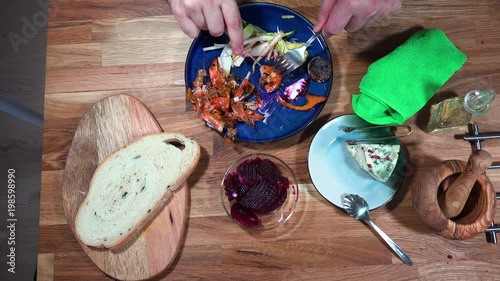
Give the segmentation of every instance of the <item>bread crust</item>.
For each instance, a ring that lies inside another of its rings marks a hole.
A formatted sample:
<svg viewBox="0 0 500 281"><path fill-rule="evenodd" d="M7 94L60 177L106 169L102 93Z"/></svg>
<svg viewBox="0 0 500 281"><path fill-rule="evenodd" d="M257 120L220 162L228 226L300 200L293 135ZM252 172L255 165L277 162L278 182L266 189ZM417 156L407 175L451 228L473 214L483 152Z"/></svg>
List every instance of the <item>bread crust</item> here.
<svg viewBox="0 0 500 281"><path fill-rule="evenodd" d="M163 195L151 209L151 212L147 213L135 226L116 242L111 244L89 245L83 242L84 241L77 230L75 232L77 239L83 243L96 248L107 248L113 251L119 250L134 238L146 227L165 205L167 203L171 196L174 196L174 191L182 185L195 169L199 161L200 155L201 154L199 145L193 139L187 138L183 135L179 133L162 133L158 133L146 135L107 155L97 167L94 173L94 176L99 169L106 166L107 161L119 153L121 153L129 147L144 139L145 138L155 136L166 136L164 141L175 140L183 143L188 140L193 142L195 145L195 154L188 166L182 174L178 175L174 182L172 182ZM95 190L95 182L96 178L93 176L89 184L89 189L84 200L83 200L78 209L75 219L75 229L77 229L79 219L83 208L87 203L91 193Z"/></svg>

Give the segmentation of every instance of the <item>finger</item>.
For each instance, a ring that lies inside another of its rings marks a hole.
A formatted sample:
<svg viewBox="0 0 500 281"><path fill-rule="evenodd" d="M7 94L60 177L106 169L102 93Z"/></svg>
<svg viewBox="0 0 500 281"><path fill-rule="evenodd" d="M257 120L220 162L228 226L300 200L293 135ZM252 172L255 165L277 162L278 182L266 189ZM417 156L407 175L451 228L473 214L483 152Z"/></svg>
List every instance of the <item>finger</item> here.
<svg viewBox="0 0 500 281"><path fill-rule="evenodd" d="M344 29L353 16L353 12L347 1L339 1L332 11L332 12L327 22L323 28L323 33L330 36L338 34Z"/></svg>
<svg viewBox="0 0 500 281"><path fill-rule="evenodd" d="M380 9L377 13L370 17L366 22L366 24L370 24L380 19L384 18L390 14L390 10L382 9Z"/></svg>
<svg viewBox="0 0 500 281"><path fill-rule="evenodd" d="M314 32L318 32L323 29L323 28L327 22L333 9L337 2L337 0L324 0L322 3L318 13L317 23L314 27Z"/></svg>
<svg viewBox="0 0 500 281"><path fill-rule="evenodd" d="M378 10L376 14L374 15L369 19L368 20L366 24L369 24L386 17L394 13L398 12L401 8L401 1L399 0L395 0L397 1L391 1L390 3L386 3L386 5Z"/></svg>
<svg viewBox="0 0 500 281"><path fill-rule="evenodd" d="M237 55L241 54L243 47L243 26L240 13L237 4L233 1L232 1L222 3L222 12L223 16L226 26L228 36L230 40L231 47L234 53Z"/></svg>
<svg viewBox="0 0 500 281"><path fill-rule="evenodd" d="M198 29L205 30L207 29L205 18L202 12L202 8L199 4L194 1L172 1L173 3L172 10L178 21L180 19L182 24L186 23L189 21L195 24Z"/></svg>
<svg viewBox="0 0 500 281"><path fill-rule="evenodd" d="M349 32L353 32L359 29L366 24L369 19L377 14L381 10L383 10L383 7L380 7L379 4L376 4L370 1L366 1L358 4L349 6L349 7L353 13L353 16L345 26L344 29ZM381 4L387 6L387 3L383 3Z"/></svg>
<svg viewBox="0 0 500 281"><path fill-rule="evenodd" d="M183 9L175 9L173 6L173 13L181 30L187 35L192 38L193 38L199 35L200 29L196 24L191 18L187 16Z"/></svg>
<svg viewBox="0 0 500 281"><path fill-rule="evenodd" d="M172 12L181 30L187 35L192 38L197 37L200 31L200 30L197 26L191 19L186 11L184 6L180 3L177 1L169 0L169 3L172 10Z"/></svg>
<svg viewBox="0 0 500 281"><path fill-rule="evenodd" d="M402 8L402 0L394 0L396 1L392 1L392 5L390 13L395 13L399 12Z"/></svg>
<svg viewBox="0 0 500 281"><path fill-rule="evenodd" d="M367 18L363 16L353 16L346 25L344 29L348 32L354 32L356 31L365 25L370 18Z"/></svg>
<svg viewBox="0 0 500 281"><path fill-rule="evenodd" d="M178 19L178 22L179 26L184 33L189 36L189 37L194 38L198 36L200 32L200 28L189 18L186 18L182 19Z"/></svg>
<svg viewBox="0 0 500 281"><path fill-rule="evenodd" d="M366 21L366 23L367 25L375 22L380 19L385 17L385 16L378 14L377 14L373 16Z"/></svg>
<svg viewBox="0 0 500 281"><path fill-rule="evenodd" d="M208 30L208 29L205 17L202 10L200 9L195 9L190 12L189 13L189 17L196 25L199 29L204 30Z"/></svg>
<svg viewBox="0 0 500 281"><path fill-rule="evenodd" d="M217 6L213 6L207 5L203 10L204 17L206 20L207 27L209 31L212 36L217 37L221 36L224 32L224 21L222 13L219 7Z"/></svg>

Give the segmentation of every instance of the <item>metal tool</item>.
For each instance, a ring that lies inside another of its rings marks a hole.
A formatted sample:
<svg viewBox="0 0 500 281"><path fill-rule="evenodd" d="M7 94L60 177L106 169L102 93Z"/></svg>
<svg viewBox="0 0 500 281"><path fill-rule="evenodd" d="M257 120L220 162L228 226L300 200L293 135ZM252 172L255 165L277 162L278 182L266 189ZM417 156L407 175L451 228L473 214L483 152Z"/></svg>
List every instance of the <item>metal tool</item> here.
<svg viewBox="0 0 500 281"><path fill-rule="evenodd" d="M497 233L499 233L500 231L500 224L496 224L494 223L496 222L492 221L489 227L484 231L486 236L486 239L488 243L497 244L498 242ZM500 193L496 193L496 199L499 200L500 198Z"/></svg>
<svg viewBox="0 0 500 281"><path fill-rule="evenodd" d="M489 134L483 134L479 135L479 134L470 135L466 135L462 138L466 141L485 140L495 139L499 139L500 137L500 133L487 133ZM474 125L478 126L475 124L474 124Z"/></svg>
<svg viewBox="0 0 500 281"><path fill-rule="evenodd" d="M361 196L354 194L343 194L341 198L342 203L344 210L352 217L364 221L375 230L386 243L399 257L406 265L412 266L413 262L403 250L372 221L369 216L369 207L367 203Z"/></svg>
<svg viewBox="0 0 500 281"><path fill-rule="evenodd" d="M395 134L391 136L375 138L365 139L350 139L346 140L347 143L353 145L357 143L371 143L390 139L401 138L407 136L411 134L412 130L411 126L407 125L388 125L384 126L380 126L358 127L346 127L342 129L344 132L349 133L353 131L368 130L380 129L389 128L402 128L406 129L406 133L399 134Z"/></svg>
<svg viewBox="0 0 500 281"><path fill-rule="evenodd" d="M305 52L308 47L321 35L321 31L315 33L304 45L298 48L290 50L283 55L277 58L275 67L285 75L290 73L302 65L306 60L306 56Z"/></svg>

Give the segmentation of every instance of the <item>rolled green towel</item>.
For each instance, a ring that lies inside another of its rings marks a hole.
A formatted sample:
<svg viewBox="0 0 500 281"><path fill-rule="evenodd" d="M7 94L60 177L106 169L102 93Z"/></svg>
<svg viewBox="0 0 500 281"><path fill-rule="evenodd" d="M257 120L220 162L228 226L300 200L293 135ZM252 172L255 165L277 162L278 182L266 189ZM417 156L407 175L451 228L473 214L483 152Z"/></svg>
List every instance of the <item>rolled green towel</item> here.
<svg viewBox="0 0 500 281"><path fill-rule="evenodd" d="M447 37L444 32L438 29L427 29L416 32L403 44L386 56L378 60L370 65L367 73L363 78L360 84L360 93L352 96L353 111L360 117L370 123L379 125L402 124L422 108L429 100L456 71L461 68L467 58Z"/></svg>

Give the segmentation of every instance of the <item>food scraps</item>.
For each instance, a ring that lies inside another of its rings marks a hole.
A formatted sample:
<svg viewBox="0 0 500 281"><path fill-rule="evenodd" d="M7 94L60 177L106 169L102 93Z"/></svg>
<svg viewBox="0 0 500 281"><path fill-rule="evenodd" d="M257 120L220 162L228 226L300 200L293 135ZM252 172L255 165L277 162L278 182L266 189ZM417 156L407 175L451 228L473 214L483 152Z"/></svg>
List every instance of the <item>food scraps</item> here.
<svg viewBox="0 0 500 281"><path fill-rule="evenodd" d="M315 105L320 103L326 101L327 97L325 96L319 96L308 93L307 92L305 96L307 101L304 105L296 105L286 102L281 96L277 96L277 99L280 104L288 108L300 111L306 111L312 109Z"/></svg>
<svg viewBox="0 0 500 281"><path fill-rule="evenodd" d="M259 84L264 87L266 92L269 93L273 92L279 88L281 86L282 76L278 70L273 67L266 65L262 65L260 69L260 72L261 76L259 80Z"/></svg>
<svg viewBox="0 0 500 281"><path fill-rule="evenodd" d="M230 75L223 69L219 66L218 59L216 58L212 60L209 70L208 82L206 70L199 70L194 82L194 87L187 90L187 97L192 104L197 116L205 122L210 127L214 129L226 137L230 140L234 140L236 135L237 129L233 126L239 121L245 122L248 125L254 127L256 121L262 121L265 117L256 110L263 105L260 96L248 79L250 74L247 75L239 85L234 77ZM255 100L248 100L253 96Z"/></svg>

